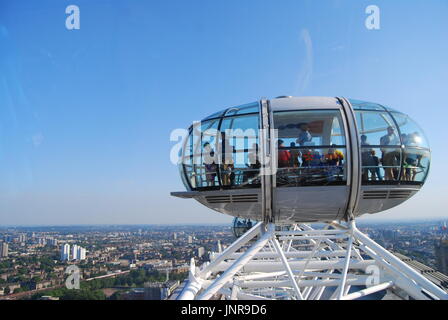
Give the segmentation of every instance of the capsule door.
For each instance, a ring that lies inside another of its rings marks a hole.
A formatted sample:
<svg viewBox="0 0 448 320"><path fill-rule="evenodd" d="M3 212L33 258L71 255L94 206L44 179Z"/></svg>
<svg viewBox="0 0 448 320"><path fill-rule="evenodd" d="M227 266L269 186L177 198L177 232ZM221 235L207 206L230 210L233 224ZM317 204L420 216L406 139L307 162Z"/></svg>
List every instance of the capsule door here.
<svg viewBox="0 0 448 320"><path fill-rule="evenodd" d="M290 107L282 108L281 102L277 101L271 111L271 116L276 137L273 147L273 158L277 166L273 179L273 208L275 221L281 223L316 221L326 221L344 218L349 196L349 190L347 186L350 154L346 141L346 121L343 117L344 113L340 104L335 103L332 108L320 106L316 103L294 109Z"/></svg>

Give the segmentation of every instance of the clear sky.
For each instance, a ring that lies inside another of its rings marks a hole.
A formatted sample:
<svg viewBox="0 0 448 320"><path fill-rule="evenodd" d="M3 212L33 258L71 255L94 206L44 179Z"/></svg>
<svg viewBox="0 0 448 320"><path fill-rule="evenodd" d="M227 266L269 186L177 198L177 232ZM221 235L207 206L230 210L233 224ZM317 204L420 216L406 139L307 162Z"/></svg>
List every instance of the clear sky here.
<svg viewBox="0 0 448 320"><path fill-rule="evenodd" d="M382 103L409 114L423 127L431 145L433 156L430 175L423 190L405 204L376 216L381 219L436 217L447 216L448 108L446 96L448 87L448 1L409 0L327 1L273 0L217 1L201 0L127 1L105 0L0 0L0 224L59 224L210 223L231 221L229 217L212 211L191 200L171 198L168 192L184 190L177 169L169 160L170 132L223 108L281 95L342 96ZM365 8L372 3L380 8L380 30L367 30ZM76 4L80 10L80 30L68 30L65 25L67 5Z"/></svg>

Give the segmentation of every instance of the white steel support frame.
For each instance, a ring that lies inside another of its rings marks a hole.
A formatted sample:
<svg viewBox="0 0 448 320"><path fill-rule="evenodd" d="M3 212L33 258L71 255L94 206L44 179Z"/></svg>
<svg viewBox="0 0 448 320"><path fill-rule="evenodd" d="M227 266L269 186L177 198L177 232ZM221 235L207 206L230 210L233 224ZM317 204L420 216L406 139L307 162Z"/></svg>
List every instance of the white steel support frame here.
<svg viewBox="0 0 448 320"><path fill-rule="evenodd" d="M353 220L345 224L335 222L320 224L325 227L315 229L306 224L296 224L286 228L260 222L222 252L210 254L211 261L198 268L192 259L190 275L177 299L188 300L226 299L231 300L265 300L269 299L290 300L317 300L321 299L350 300L362 298L384 290L392 290L403 298L448 300L448 293L439 287L358 230Z"/></svg>

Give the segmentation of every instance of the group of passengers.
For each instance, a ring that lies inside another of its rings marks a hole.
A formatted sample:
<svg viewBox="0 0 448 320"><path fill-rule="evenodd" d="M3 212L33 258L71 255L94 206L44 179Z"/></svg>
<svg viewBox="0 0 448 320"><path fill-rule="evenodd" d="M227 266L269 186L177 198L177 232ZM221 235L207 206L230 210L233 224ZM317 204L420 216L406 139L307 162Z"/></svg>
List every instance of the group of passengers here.
<svg viewBox="0 0 448 320"><path fill-rule="evenodd" d="M246 219L240 220L239 218L236 222L235 227L238 228L243 228L248 229L252 228L253 224L251 220L250 219Z"/></svg>
<svg viewBox="0 0 448 320"><path fill-rule="evenodd" d="M280 139L278 142L278 167L281 168L315 167L330 166L342 166L344 158L344 153L334 148L328 148L328 151L322 155L317 149L302 149L300 150L296 148L296 143L292 142L291 143L289 148L284 146L284 141Z"/></svg>
<svg viewBox="0 0 448 320"><path fill-rule="evenodd" d="M259 149L258 144L254 143L248 154L248 159L249 163L246 163L246 168L238 170L239 174L237 177L234 163L233 156L236 152L233 146L233 152L229 154L225 157L222 165L221 166L221 170L222 184L225 186L231 186L235 185L235 183L244 185L247 184L252 184L256 183L259 176L259 171L261 167L261 163L259 160L259 154L258 156Z"/></svg>
<svg viewBox="0 0 448 320"><path fill-rule="evenodd" d="M303 147L312 142L312 136L308 123L302 123L298 125L300 131L298 137L295 142L291 142L289 148L285 146L283 140L278 140L278 168L319 167L326 166L335 167L342 166L344 158L344 154L340 151L333 148L328 149L327 153L321 154L317 149L297 148L297 145Z"/></svg>
<svg viewBox="0 0 448 320"><path fill-rule="evenodd" d="M218 185L217 179L218 173L218 168L220 169L221 177L222 186L231 186L235 185L237 177L233 156L236 152L235 147L232 147L232 152L228 153L224 153L222 164L218 166L214 151L211 146L207 141L203 146L203 157L211 160L204 162L206 182L206 187L213 187ZM248 155L249 163L246 165L248 169L238 170L242 171L240 180L237 182L240 184L254 183L258 177L261 164L259 160L258 151L259 151L258 144L254 143L251 150Z"/></svg>
<svg viewBox="0 0 448 320"><path fill-rule="evenodd" d="M364 181L370 180L372 181L383 180L380 169L380 164L384 170L384 180L398 180L400 175L401 157L400 146L402 144L408 147L416 147L420 138L417 132L409 134L402 133L399 138L395 131L395 127L389 126L387 129L387 134L380 138L381 152L381 158L377 157L375 150L371 148L366 135L361 135L361 142L362 150L361 154L362 160L362 177ZM404 169L401 179L405 181L414 181L417 174L417 168L421 166L421 162L422 156L412 151L412 149L405 149L403 165Z"/></svg>
<svg viewBox="0 0 448 320"><path fill-rule="evenodd" d="M400 175L401 157L400 147L402 142L406 147L416 147L420 138L417 132L409 134L402 133L400 137L395 133L395 127L389 126L385 135L380 138L381 159L377 154L375 150L371 148L366 135L361 135L361 142L362 180L367 181L398 180ZM284 140L278 139L278 168L309 168L326 167L326 172L332 174L341 174L344 157L344 153L332 147L323 155L318 150L309 148L298 148L296 144L303 147L312 141L312 137L308 124L299 124L300 132L295 142L291 142L289 147L284 146ZM217 186L217 180L218 168L221 172L221 181L224 186L234 186L236 181L236 173L233 156L236 152L234 146L231 153L225 156L222 164L218 166L213 148L207 141L204 145L204 155L213 160L204 162L206 181L208 187ZM261 166L259 158L259 149L258 144L254 143L248 155L249 162L244 169L238 169L242 172L237 184L251 184L258 179ZM422 155L405 149L403 165L404 169L401 179L407 181L414 181L417 174L417 168L421 166ZM384 178L381 173L381 166L384 171Z"/></svg>

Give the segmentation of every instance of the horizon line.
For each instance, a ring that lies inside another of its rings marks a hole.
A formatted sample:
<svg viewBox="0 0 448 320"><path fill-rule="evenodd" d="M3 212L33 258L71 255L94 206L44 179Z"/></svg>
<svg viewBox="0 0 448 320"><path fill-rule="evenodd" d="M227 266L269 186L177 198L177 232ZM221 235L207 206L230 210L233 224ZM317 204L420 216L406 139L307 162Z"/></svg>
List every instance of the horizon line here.
<svg viewBox="0 0 448 320"><path fill-rule="evenodd" d="M0 228L28 227L112 227L116 226L125 227L148 226L216 226L231 225L231 223L221 222L213 222L209 223L203 222L191 222L187 223L128 223L130 224L120 223L115 224L113 223L94 223L64 224L31 224L27 225L23 224L10 224L0 225ZM413 218L395 219L361 220L356 222L362 224L386 223L409 222L433 222L443 220L448 220L448 217L434 217L430 218ZM324 222L306 222L309 223L316 224Z"/></svg>

